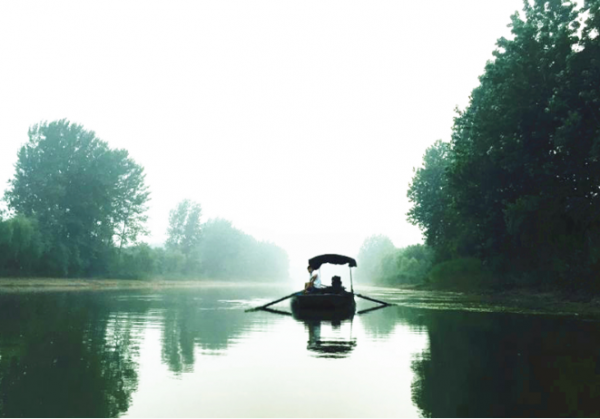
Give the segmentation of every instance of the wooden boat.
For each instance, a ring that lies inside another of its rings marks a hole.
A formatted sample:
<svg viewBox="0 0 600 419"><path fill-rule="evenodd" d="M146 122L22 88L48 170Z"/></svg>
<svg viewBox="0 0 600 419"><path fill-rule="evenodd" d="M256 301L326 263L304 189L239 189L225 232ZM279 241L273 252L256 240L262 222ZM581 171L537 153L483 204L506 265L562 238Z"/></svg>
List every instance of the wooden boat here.
<svg viewBox="0 0 600 419"><path fill-rule="evenodd" d="M354 296L380 304L380 307L361 310L356 314L361 314L390 305L389 303L359 294L354 292L352 278L352 268L357 266L356 260L345 256L334 254L326 254L309 259L309 265L314 270L319 269L322 264L328 263L338 265L348 264L350 269L350 277L351 289L349 293L341 283L341 278L337 276L333 277L331 287L322 288L308 292L296 292L263 305L246 310L246 312L251 311L263 310L279 314L291 315L300 319L317 319L337 321L351 318L355 314L356 306ZM291 299L292 313L271 309L269 307L287 299Z"/></svg>
<svg viewBox="0 0 600 419"><path fill-rule="evenodd" d="M293 297L291 303L292 309L301 310L346 310L350 308L355 308L354 294L350 292L344 291L337 293L330 291L329 292L326 287L322 292L306 294L299 294Z"/></svg>
<svg viewBox="0 0 600 419"><path fill-rule="evenodd" d="M341 279L338 277L334 277L332 285L333 286L315 290L308 293L299 293L292 297L291 302L291 307L292 311L296 317L306 318L311 317L349 317L354 314L356 307L354 296L352 281L352 267L356 267L357 265L355 260L346 256L331 254L328 254L315 257L309 260L309 266L316 270L326 263L338 265L343 265L348 264L350 268L351 290L349 293L341 284Z"/></svg>

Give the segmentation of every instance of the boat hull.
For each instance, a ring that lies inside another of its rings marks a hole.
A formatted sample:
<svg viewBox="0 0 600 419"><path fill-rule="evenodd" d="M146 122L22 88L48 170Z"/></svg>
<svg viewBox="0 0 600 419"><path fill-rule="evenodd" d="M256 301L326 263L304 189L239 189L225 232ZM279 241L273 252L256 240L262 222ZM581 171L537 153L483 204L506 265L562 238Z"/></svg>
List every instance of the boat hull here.
<svg viewBox="0 0 600 419"><path fill-rule="evenodd" d="M322 293L316 294L300 294L293 297L291 301L291 308L294 315L299 318L305 318L320 317L327 318L331 317L336 318L343 318L350 317L354 314L356 307L353 293L346 292L337 294Z"/></svg>

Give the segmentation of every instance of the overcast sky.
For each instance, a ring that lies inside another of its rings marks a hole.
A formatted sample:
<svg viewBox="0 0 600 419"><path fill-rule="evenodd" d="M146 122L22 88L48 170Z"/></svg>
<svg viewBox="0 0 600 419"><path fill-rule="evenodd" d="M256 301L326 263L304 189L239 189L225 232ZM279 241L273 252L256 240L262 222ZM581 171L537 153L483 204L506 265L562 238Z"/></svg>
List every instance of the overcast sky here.
<svg viewBox="0 0 600 419"><path fill-rule="evenodd" d="M399 247L422 242L421 231L407 223L405 214L411 206L405 195L415 167L420 166L425 149L438 139L449 140L455 107L465 108L499 36L509 36L509 16L521 8L522 0L354 1L141 1L52 2L0 1L0 195L12 177L18 149L27 141L27 127L44 120L68 119L94 131L113 148L124 148L145 168L152 197L149 213L150 243L164 242L170 209L186 197L202 204L205 219L221 216L258 239L272 241L289 251L293 271L305 267L307 258L329 252L356 255L364 239L373 234L385 234Z"/></svg>

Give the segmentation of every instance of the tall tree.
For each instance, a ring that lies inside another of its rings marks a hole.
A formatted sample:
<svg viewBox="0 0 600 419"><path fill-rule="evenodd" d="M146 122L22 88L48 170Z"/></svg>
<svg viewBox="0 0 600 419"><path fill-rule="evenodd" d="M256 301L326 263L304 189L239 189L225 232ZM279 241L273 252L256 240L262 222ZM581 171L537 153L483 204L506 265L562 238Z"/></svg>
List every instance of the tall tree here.
<svg viewBox="0 0 600 419"><path fill-rule="evenodd" d="M116 227L115 232L120 250L126 245L137 241L138 237L148 234L145 224L147 220L147 203L149 199L149 192L144 184L145 180L145 176L144 169L131 160L127 158L127 152L123 150L116 150L115 155L118 162L115 166L116 169L121 171L118 182L115 189L115 213L113 217L113 222Z"/></svg>
<svg viewBox="0 0 600 419"><path fill-rule="evenodd" d="M194 202L186 199L179 203L176 208L170 211L169 218L169 223L167 245L169 247L181 251L186 257L190 257L193 251L196 250L201 239L201 208L200 204Z"/></svg>
<svg viewBox="0 0 600 419"><path fill-rule="evenodd" d="M439 140L426 150L423 160L423 167L416 169L410 186L407 195L413 206L407 214L409 222L420 227L424 234L428 245L441 249L447 246L449 239L456 231L452 227L453 216L451 208L452 200L448 190L448 182L446 172L451 162L451 151L450 144Z"/></svg>
<svg viewBox="0 0 600 419"><path fill-rule="evenodd" d="M28 142L19 150L15 175L6 194L9 207L17 213L37 219L42 233L47 243L47 274L66 276L100 274L105 267L105 260L117 236L121 246L136 239L138 234L143 232L144 214L149 193L144 183L144 170L129 157L127 151L110 149L107 143L97 138L94 132L85 130L81 125L73 124L65 119L49 123L43 122L30 128Z"/></svg>
<svg viewBox="0 0 600 419"><path fill-rule="evenodd" d="M493 62L488 63L480 85L473 93L470 106L456 119L453 135L453 150L456 163L449 172L449 180L463 221L470 226L478 241L476 256L490 261L499 260L499 264L527 271L539 271L539 278L562 277L588 265L589 244L598 243L598 231L582 241L582 234L589 233L596 205L591 199L600 180L599 162L590 154L596 123L581 99L581 79L585 79L587 62L582 64L582 45L577 35L579 14L572 2L559 0L547 1L536 0L533 4L524 3L524 20L518 14L512 17L513 40L500 38Z"/></svg>

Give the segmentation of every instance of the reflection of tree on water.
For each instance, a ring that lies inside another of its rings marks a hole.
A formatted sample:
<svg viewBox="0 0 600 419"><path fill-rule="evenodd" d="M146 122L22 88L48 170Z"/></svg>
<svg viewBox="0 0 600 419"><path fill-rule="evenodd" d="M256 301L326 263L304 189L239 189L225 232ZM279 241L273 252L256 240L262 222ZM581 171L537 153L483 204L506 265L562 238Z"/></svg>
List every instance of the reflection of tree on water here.
<svg viewBox="0 0 600 419"><path fill-rule="evenodd" d="M304 320L305 325L308 330L309 337L308 342L307 349L315 353L317 357L328 358L343 358L348 356L356 346L356 338L354 338L350 335L348 338L336 337L328 337L325 339L322 338L321 330L321 326L324 321L312 319L313 320ZM334 320L334 321L327 322L331 324L333 330L339 330L343 322ZM351 320L348 320L349 323L351 331Z"/></svg>
<svg viewBox="0 0 600 419"><path fill-rule="evenodd" d="M409 309L397 306L380 308L376 306L375 310L371 311L360 317L360 321L364 328L366 333L373 337L384 338L388 336L394 331L398 324L405 324L414 325L417 321L414 309Z"/></svg>
<svg viewBox="0 0 600 419"><path fill-rule="evenodd" d="M164 318L162 350L162 361L169 366L170 370L177 373L193 371L193 367L195 359L194 354L194 335L190 329L193 328L193 324L199 320L192 317L199 315L188 304L184 304L179 310L168 309L164 314Z"/></svg>
<svg viewBox="0 0 600 419"><path fill-rule="evenodd" d="M425 417L513 417L600 416L600 326L596 323L587 323L568 320L482 313L431 312L426 316L429 329L430 349L412 364L416 376L413 386L413 399Z"/></svg>
<svg viewBox="0 0 600 419"><path fill-rule="evenodd" d="M200 291L180 290L175 290L162 294L162 303L164 308L162 338L162 359L172 372L179 373L193 371L195 360L195 349L199 348L217 356L230 344L231 340L242 333L246 318L240 309L227 309L219 299L230 299L235 298L236 289L204 289Z"/></svg>
<svg viewBox="0 0 600 419"><path fill-rule="evenodd" d="M104 305L98 304L95 299L79 294L60 294L1 296L0 311L0 416L17 417L115 417L129 409L132 392L137 388L137 377L131 317L112 318Z"/></svg>
<svg viewBox="0 0 600 419"><path fill-rule="evenodd" d="M378 306L358 311L356 315L338 318L329 316L325 316L317 314L311 318L305 318L301 319L305 324L309 333L308 349L319 354L320 357L339 358L348 356L356 346L356 338L352 338L352 325L355 318L359 317L361 322L367 333L382 337L387 336L394 330L400 319L400 323L405 322L414 325L418 320L414 310L400 307L388 307ZM321 324L331 324L333 330L339 330L343 323L350 325L350 333L348 338L331 338L323 339L321 336ZM390 310L395 310L398 316L390 316Z"/></svg>

